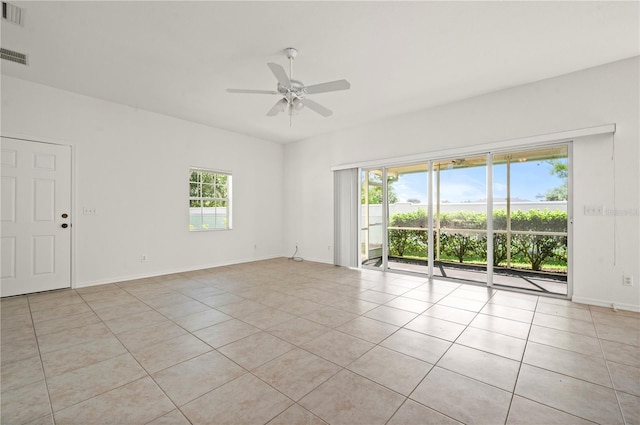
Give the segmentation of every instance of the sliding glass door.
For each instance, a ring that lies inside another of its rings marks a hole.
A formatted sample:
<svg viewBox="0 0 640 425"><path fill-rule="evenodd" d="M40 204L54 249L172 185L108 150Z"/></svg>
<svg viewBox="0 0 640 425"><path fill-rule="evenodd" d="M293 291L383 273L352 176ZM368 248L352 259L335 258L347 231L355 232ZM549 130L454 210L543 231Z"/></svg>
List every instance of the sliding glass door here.
<svg viewBox="0 0 640 425"><path fill-rule="evenodd" d="M567 296L568 252L569 144L558 145L456 157L406 165L361 170L360 262L363 267L419 273L432 276Z"/></svg>
<svg viewBox="0 0 640 425"><path fill-rule="evenodd" d="M435 183L434 196L434 230L436 245L434 275L483 283L487 281L487 166L486 155L459 158L434 162Z"/></svg>
<svg viewBox="0 0 640 425"><path fill-rule="evenodd" d="M546 293L567 295L568 247L568 147L564 145L493 154L493 236L495 273L493 279L494 284Z"/></svg>
<svg viewBox="0 0 640 425"><path fill-rule="evenodd" d="M387 213L389 218L387 228L387 259L388 269L422 273L428 273L429 218L428 213L428 164L415 164L406 166L391 167L386 169L387 183Z"/></svg>
<svg viewBox="0 0 640 425"><path fill-rule="evenodd" d="M384 225L387 219L383 220L384 205L383 188L383 169L372 169L370 170L361 170L361 185L360 196L361 214L360 263L364 266L379 268L384 268L383 261Z"/></svg>

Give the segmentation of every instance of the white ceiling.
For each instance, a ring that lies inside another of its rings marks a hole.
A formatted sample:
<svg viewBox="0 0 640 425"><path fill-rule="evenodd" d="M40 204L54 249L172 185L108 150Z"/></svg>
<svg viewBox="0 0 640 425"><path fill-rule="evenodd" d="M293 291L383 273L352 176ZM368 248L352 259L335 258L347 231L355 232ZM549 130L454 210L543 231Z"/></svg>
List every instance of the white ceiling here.
<svg viewBox="0 0 640 425"><path fill-rule="evenodd" d="M639 2L628 2L482 2L241 2L185 1L95 2L13 2L27 11L24 27L2 21L2 47L29 54L27 67L2 60L2 73L31 81L281 143L290 142L393 116L639 55ZM275 90L275 79L265 63L278 62L288 69L282 49L292 46L300 52L294 64L294 77L310 84L346 78L352 90L314 95L313 99L335 112L327 119L307 109L295 116L292 128L286 115L265 116L278 97L227 93L225 88L246 88Z"/></svg>

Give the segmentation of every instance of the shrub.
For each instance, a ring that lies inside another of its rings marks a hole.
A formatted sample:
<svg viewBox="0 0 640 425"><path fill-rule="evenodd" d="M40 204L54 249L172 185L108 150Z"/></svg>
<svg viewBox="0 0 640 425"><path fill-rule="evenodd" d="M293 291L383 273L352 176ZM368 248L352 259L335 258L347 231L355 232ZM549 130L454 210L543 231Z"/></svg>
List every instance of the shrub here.
<svg viewBox="0 0 640 425"><path fill-rule="evenodd" d="M562 232L567 232L567 213L563 211L533 210L527 211L515 211L511 212L511 229L513 230L528 231L526 230L539 231Z"/></svg>
<svg viewBox="0 0 640 425"><path fill-rule="evenodd" d="M390 227L414 227L425 228L425 231L397 229L393 229L389 231L389 247L391 255L403 256L410 253L414 256L427 257L427 247L428 233L426 229L428 226L428 216L427 211L422 208L418 208L418 210L406 213L399 213L392 216L390 222Z"/></svg>
<svg viewBox="0 0 640 425"><path fill-rule="evenodd" d="M441 250L446 254L457 258L460 263L464 262L464 259L468 257L473 257L477 253L479 240L478 235L474 234L460 233L449 233L443 232L441 235Z"/></svg>
<svg viewBox="0 0 640 425"><path fill-rule="evenodd" d="M394 255L402 257L410 250L415 251L417 247L415 241L415 231L409 230L399 230L393 229L389 231L389 247L391 255Z"/></svg>
<svg viewBox="0 0 640 425"><path fill-rule="evenodd" d="M486 228L486 213L475 212L471 211L459 211L451 213L441 213L440 218L440 227L463 229L482 229Z"/></svg>
<svg viewBox="0 0 640 425"><path fill-rule="evenodd" d="M507 260L507 238L506 234L502 233L495 233L494 236L492 243L493 243L493 265L497 266L501 263ZM478 253L480 257L485 258L487 257L487 235L479 235L478 240L476 252Z"/></svg>
<svg viewBox="0 0 640 425"><path fill-rule="evenodd" d="M389 231L389 245L391 255L402 256L408 255L426 257L428 245L428 215L426 209L421 208L408 213L398 213L391 216L390 227L405 227L424 228L424 231L399 229ZM517 261L529 263L532 270L540 270L545 262L555 258L566 265L567 259L567 236L512 234L511 239L512 258ZM441 252L455 258L460 262L474 257L487 258L487 235L450 231L443 231L440 235ZM511 230L516 231L567 232L567 213L563 211L530 210L528 211L512 211L511 216ZM444 213L440 215L440 228L459 229L486 229L487 215L483 212L459 211L452 213ZM505 233L495 233L493 239L494 267L507 259L507 238ZM506 230L506 210L496 210L493 214L494 230Z"/></svg>
<svg viewBox="0 0 640 425"><path fill-rule="evenodd" d="M526 261L531 264L532 270L536 271L541 270L542 264L551 258L555 258L566 261L566 244L567 240L566 236L540 235L533 235L513 234L511 240L512 250ZM511 230L533 231L567 232L567 213L563 211L533 210L528 211L515 211L511 216Z"/></svg>

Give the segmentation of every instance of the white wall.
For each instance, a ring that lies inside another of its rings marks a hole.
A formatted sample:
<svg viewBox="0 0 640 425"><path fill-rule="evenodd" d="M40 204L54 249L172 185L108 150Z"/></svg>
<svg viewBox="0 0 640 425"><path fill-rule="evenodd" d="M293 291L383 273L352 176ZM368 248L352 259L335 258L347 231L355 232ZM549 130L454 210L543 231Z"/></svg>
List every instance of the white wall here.
<svg viewBox="0 0 640 425"><path fill-rule="evenodd" d="M74 282L80 286L280 256L282 252L283 149L281 145L44 86L2 75L2 135L72 145L74 158L74 207L72 213L73 224ZM188 170L190 166L218 169L233 172L233 231L188 232ZM82 215L83 206L97 208L97 216ZM141 253L148 256L148 262L140 262ZM256 205L271 205L257 211Z"/></svg>
<svg viewBox="0 0 640 425"><path fill-rule="evenodd" d="M500 141L615 123L615 156L613 161L611 137L597 136L574 143L574 267L574 300L640 310L639 223L637 212L639 201L639 115L639 57L626 60L494 93L307 140L285 146L285 230L284 247L291 249L298 241L301 257L332 263L333 225L332 166L466 147L475 151L481 145ZM637 211L629 215L593 217L583 215L583 206L604 204L610 210ZM622 274L633 274L634 287L622 287Z"/></svg>

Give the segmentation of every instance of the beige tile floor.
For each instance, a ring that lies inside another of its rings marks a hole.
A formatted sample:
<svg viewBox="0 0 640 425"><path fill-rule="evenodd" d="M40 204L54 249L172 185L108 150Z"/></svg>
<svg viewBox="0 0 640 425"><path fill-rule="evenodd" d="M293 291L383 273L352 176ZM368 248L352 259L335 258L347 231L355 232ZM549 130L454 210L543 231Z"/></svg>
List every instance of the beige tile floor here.
<svg viewBox="0 0 640 425"><path fill-rule="evenodd" d="M397 274L353 270L315 263L277 259L73 290L64 290L1 300L1 424L390 424L640 424L640 314L578 304L561 300Z"/></svg>

